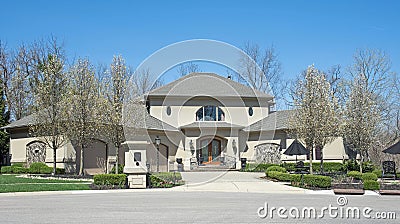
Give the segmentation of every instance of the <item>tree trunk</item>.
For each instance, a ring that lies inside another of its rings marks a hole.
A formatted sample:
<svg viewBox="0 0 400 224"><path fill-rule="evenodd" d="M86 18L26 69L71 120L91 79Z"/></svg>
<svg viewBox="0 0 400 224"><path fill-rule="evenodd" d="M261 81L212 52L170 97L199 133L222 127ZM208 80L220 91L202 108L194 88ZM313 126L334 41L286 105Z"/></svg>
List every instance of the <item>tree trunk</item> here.
<svg viewBox="0 0 400 224"><path fill-rule="evenodd" d="M321 155L320 168L321 174L325 173L324 172L323 165L324 160L323 157L324 156L323 153L323 148L321 147L320 151Z"/></svg>
<svg viewBox="0 0 400 224"><path fill-rule="evenodd" d="M81 148L80 152L81 150L80 162L80 166L79 175L82 176L83 176L83 172L84 160L84 148L83 144L81 144Z"/></svg>
<svg viewBox="0 0 400 224"><path fill-rule="evenodd" d="M116 163L115 168L115 174L118 174L119 162L119 145L117 145L116 148L116 161L115 165Z"/></svg>
<svg viewBox="0 0 400 224"><path fill-rule="evenodd" d="M309 160L310 174L313 174L313 168L312 164L313 158L313 150L314 152L313 147L311 147L309 156Z"/></svg>
<svg viewBox="0 0 400 224"><path fill-rule="evenodd" d="M56 151L57 149L54 145L53 147L53 170L52 174L53 176L56 175Z"/></svg>
<svg viewBox="0 0 400 224"><path fill-rule="evenodd" d="M361 174L363 171L362 166L363 160L363 156L361 151L360 154L360 165L359 163L360 169Z"/></svg>

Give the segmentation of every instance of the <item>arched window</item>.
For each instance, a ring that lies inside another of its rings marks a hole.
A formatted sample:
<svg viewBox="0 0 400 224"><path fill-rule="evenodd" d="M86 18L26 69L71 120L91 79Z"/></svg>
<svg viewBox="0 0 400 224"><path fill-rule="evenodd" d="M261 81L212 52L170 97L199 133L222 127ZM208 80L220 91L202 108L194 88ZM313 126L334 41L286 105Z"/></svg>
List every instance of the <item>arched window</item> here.
<svg viewBox="0 0 400 224"><path fill-rule="evenodd" d="M203 106L205 107L201 107L196 113L196 121L224 121L225 119L225 115L223 111L219 107L215 106Z"/></svg>

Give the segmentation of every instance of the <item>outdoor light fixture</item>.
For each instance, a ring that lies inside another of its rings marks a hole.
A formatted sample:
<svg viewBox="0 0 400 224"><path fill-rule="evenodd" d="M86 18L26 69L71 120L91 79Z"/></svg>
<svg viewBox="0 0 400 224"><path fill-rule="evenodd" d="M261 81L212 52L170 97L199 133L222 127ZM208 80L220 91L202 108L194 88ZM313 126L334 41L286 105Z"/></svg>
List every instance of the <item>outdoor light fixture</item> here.
<svg viewBox="0 0 400 224"><path fill-rule="evenodd" d="M156 135L155 142L158 147L161 143L161 140L158 135L157 137Z"/></svg>
<svg viewBox="0 0 400 224"><path fill-rule="evenodd" d="M159 136L156 136L155 141L157 148L157 168L156 172L159 172L159 147L161 143L161 138L160 140Z"/></svg>
<svg viewBox="0 0 400 224"><path fill-rule="evenodd" d="M193 142L194 141L190 140L189 144L192 156L194 155L195 150L194 149Z"/></svg>
<svg viewBox="0 0 400 224"><path fill-rule="evenodd" d="M233 139L232 144L233 151L236 155L237 151L237 148L235 139Z"/></svg>

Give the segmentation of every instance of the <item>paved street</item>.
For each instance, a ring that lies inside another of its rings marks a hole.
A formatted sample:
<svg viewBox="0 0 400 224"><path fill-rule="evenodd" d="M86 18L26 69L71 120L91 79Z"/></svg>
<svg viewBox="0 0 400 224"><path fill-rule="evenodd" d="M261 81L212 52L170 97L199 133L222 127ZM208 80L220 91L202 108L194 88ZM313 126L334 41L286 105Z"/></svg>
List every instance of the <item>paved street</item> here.
<svg viewBox="0 0 400 224"><path fill-rule="evenodd" d="M96 193L80 192L59 194L29 195L5 196L0 195L0 211L1 223L121 223L125 222L134 223L267 223L282 223L287 222L298 223L396 223L395 220L381 220L371 219L367 220L349 219L291 219L281 219L275 214L273 218L260 219L256 211L267 202L269 206L277 207L282 206L288 208L294 206L300 208L313 206L318 210L328 205L338 206L336 201L337 197L332 195L284 194L274 194L219 192L185 192L144 190L142 191L110 191L106 193ZM370 207L375 211L395 211L400 218L399 197L379 196L348 196L348 206Z"/></svg>
<svg viewBox="0 0 400 224"><path fill-rule="evenodd" d="M234 172L220 173L214 172L192 173L181 173L187 184L183 186L167 189L140 189L97 191L41 192L0 194L0 223L120 223L124 222L137 223L287 223L399 223L392 219L366 219L360 214L361 219L348 219L344 218L332 219L326 210L324 218L318 219L302 218L296 219L289 216L289 210L293 207L301 211L305 207L314 207L318 216L323 207L340 207L345 210L349 207L358 207L361 212L364 207L369 207L373 210L369 215L374 218L377 212L395 212L396 217L400 220L399 196L381 196L377 195L351 196L342 199L347 201L346 205L339 206L335 195L328 191L312 191L291 187L281 183L270 182L260 178L263 173L246 173ZM278 207L285 207L288 219L281 219L276 211ZM265 209L258 210L263 207L268 203L268 211L275 207L274 211L268 213L265 219L258 217L265 215Z"/></svg>

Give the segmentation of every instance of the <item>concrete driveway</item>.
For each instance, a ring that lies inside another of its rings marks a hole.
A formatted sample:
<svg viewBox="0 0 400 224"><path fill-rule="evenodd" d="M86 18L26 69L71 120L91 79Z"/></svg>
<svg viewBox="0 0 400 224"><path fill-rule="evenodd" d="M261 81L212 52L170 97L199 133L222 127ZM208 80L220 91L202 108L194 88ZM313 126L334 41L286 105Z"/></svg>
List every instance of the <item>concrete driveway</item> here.
<svg viewBox="0 0 400 224"><path fill-rule="evenodd" d="M173 191L208 191L231 192L240 192L263 193L288 193L303 194L308 190L292 187L284 183L279 183L266 180L261 178L266 175L263 173L241 172L235 171L229 171L227 172L182 172L182 177L185 181L185 185L173 188Z"/></svg>

